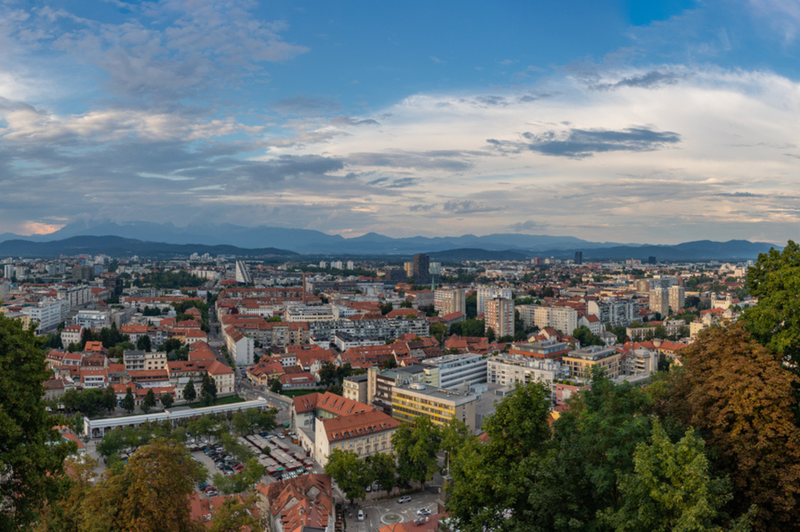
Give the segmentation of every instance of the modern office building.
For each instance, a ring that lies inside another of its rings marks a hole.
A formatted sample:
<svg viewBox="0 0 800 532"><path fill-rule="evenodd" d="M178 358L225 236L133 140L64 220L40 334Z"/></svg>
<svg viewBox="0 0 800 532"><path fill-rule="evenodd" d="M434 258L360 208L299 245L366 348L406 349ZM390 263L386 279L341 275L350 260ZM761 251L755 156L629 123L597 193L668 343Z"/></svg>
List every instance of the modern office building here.
<svg viewBox="0 0 800 532"><path fill-rule="evenodd" d="M421 285L431 283L430 264L429 256L422 254L418 254L413 257L412 271L415 284L419 284Z"/></svg>
<svg viewBox="0 0 800 532"><path fill-rule="evenodd" d="M466 354L449 355L428 359L422 361L425 375L423 379L424 383L433 387L450 389L457 387L466 382L471 384L487 382L487 359L482 355L478 354L464 353Z"/></svg>
<svg viewBox="0 0 800 532"><path fill-rule="evenodd" d="M466 424L470 428L470 433L474 433L476 426L476 407L477 396L466 393L430 387L422 383L410 383L406 385L395 386L392 391L392 417L398 420L413 423L417 417L426 417L435 424L441 426L447 425L451 419L455 418Z"/></svg>

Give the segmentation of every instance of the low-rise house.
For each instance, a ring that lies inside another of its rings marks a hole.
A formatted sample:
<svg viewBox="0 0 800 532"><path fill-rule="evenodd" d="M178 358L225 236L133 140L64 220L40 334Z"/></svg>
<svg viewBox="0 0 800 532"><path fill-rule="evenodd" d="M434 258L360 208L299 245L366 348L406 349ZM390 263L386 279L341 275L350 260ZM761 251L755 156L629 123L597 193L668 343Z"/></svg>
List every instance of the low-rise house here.
<svg viewBox="0 0 800 532"><path fill-rule="evenodd" d="M268 523L266 529L272 532L331 532L336 521L331 479L329 475L319 474L309 474L272 483L267 485L260 484L255 488L259 497L256 506L260 514Z"/></svg>

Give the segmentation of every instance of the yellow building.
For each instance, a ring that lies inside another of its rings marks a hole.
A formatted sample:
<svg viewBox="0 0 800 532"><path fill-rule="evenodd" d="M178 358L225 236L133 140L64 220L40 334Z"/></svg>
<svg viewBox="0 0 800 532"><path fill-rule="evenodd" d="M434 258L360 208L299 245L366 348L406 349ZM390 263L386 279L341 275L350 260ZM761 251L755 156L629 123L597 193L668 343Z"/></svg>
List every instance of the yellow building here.
<svg viewBox="0 0 800 532"><path fill-rule="evenodd" d="M392 417L400 421L413 422L415 418L421 416L428 417L434 424L444 426L453 418L459 419L469 427L472 433L476 428L476 417L475 404L477 400L476 396L462 392L433 388L421 383L411 383L405 385L392 387Z"/></svg>
<svg viewBox="0 0 800 532"><path fill-rule="evenodd" d="M598 367L603 368L606 376L611 379L617 378L620 373L621 354L617 353L614 348L608 348L597 346L590 346L585 348L572 351L563 357L562 364L568 368L570 378L590 379L594 367Z"/></svg>

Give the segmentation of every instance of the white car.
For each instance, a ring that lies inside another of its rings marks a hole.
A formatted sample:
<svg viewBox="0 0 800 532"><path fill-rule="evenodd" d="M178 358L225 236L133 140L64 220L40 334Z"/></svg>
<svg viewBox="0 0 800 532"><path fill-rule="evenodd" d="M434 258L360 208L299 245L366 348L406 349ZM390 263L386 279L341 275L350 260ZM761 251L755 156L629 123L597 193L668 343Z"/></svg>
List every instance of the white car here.
<svg viewBox="0 0 800 532"><path fill-rule="evenodd" d="M409 496L404 496L400 498L399 498L397 502L401 504L404 503L410 502L411 501L411 497Z"/></svg>
<svg viewBox="0 0 800 532"><path fill-rule="evenodd" d="M432 515L432 513L429 509L425 508L423 508L419 510L415 513L419 516L424 516L426 517Z"/></svg>

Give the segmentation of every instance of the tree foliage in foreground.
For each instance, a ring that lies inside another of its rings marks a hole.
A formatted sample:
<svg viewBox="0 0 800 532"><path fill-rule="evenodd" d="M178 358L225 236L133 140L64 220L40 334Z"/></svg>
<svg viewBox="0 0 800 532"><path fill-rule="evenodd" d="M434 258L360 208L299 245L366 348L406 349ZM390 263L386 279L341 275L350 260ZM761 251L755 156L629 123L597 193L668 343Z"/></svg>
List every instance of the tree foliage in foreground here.
<svg viewBox="0 0 800 532"><path fill-rule="evenodd" d="M46 367L44 352L39 349L33 330L24 330L20 321L6 318L0 314L0 505L0 530L13 530L29 526L45 501L55 497L61 485L65 459L72 448L70 444L63 443L61 436L53 429L54 421L46 411L46 405L42 399L44 392L42 383L51 376Z"/></svg>
<svg viewBox="0 0 800 532"><path fill-rule="evenodd" d="M696 342L682 352L683 369L674 373L671 388L664 390L666 411L688 426L695 427L714 453L714 465L717 470L730 476L734 487L734 497L728 507L731 515L757 504L758 512L754 525L759 530L783 529L800 519L800 434L794 413L797 406L794 389L800 382L797 376L782 365L779 356L755 342L741 324L726 329L718 328L704 331Z"/></svg>

